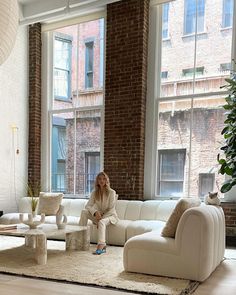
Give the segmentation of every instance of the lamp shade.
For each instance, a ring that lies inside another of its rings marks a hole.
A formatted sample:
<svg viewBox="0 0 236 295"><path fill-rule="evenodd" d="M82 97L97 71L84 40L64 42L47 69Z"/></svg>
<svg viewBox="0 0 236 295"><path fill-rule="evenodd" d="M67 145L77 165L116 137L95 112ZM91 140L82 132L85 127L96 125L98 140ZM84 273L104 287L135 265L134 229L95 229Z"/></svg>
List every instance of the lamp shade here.
<svg viewBox="0 0 236 295"><path fill-rule="evenodd" d="M19 17L18 4L17 0L0 0L0 65L7 59L10 54L15 42L18 27L19 23Z"/></svg>

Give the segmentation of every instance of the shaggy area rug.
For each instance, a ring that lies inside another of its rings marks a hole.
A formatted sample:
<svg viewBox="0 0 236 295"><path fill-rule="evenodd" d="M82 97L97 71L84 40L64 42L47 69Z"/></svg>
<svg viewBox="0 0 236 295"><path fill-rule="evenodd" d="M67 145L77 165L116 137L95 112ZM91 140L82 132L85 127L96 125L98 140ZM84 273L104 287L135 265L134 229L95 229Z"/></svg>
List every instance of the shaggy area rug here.
<svg viewBox="0 0 236 295"><path fill-rule="evenodd" d="M190 294L198 286L197 282L186 280L169 278L142 274L130 273L125 272L123 268L123 247L108 246L107 253L97 256L91 254L95 248L94 244L90 246L90 251L64 251L66 244L62 241L48 241L48 260L46 265L37 265L34 259L33 249L26 248L24 245L24 238L5 236L0 236L0 272L27 276L37 278L42 278L90 285L94 285L141 293L152 294L179 295Z"/></svg>

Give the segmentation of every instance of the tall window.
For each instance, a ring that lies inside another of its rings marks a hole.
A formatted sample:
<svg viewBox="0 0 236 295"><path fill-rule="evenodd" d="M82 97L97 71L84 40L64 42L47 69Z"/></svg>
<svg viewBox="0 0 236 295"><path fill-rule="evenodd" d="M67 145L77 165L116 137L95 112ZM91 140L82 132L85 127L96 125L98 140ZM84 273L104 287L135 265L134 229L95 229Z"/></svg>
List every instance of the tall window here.
<svg viewBox="0 0 236 295"><path fill-rule="evenodd" d="M54 68L53 75L53 96L49 97L48 110L48 115L51 124L49 133L50 135L50 155L46 157L50 159L50 189L53 191L63 191L65 195L73 195L73 197L86 197L93 189L95 176L101 169L101 165L100 161L101 157L103 116L103 79L99 76L104 73L101 68L104 64L103 57L104 49L104 19L102 18L93 20L91 15L91 20L72 25L59 28L47 34L48 38L52 38L53 44L53 63L49 59L48 65L53 64ZM93 92L85 91L85 88L93 88ZM96 61L93 60L96 55Z"/></svg>
<svg viewBox="0 0 236 295"><path fill-rule="evenodd" d="M217 190L225 178L218 171L217 155L220 151L223 140L221 133L224 125L225 116L223 107L227 93L221 86L225 85L225 80L229 75L229 71L225 71L228 61L232 60L231 52L232 44L232 30L219 34L219 24L222 18L222 1L207 0L206 12L204 6L204 1L177 0L172 2L169 8L169 33L171 37L171 46L163 38L161 29L156 26L163 18L164 9L159 9L158 6L151 6L150 36L149 74L148 78L149 82L147 105L146 135L145 174L145 195L156 197L193 197L202 196L209 191ZM208 27L211 32L211 36L199 34L200 27L195 31L194 23L203 24L203 16L205 12L208 17ZM183 38L181 20L185 19L185 33L193 34L187 38ZM168 72L170 78L164 80L163 72ZM197 2L198 12L195 14Z"/></svg>
<svg viewBox="0 0 236 295"><path fill-rule="evenodd" d="M163 39L167 39L169 36L168 30L168 26L169 10L169 3L167 3L163 5L163 11L162 26L162 37Z"/></svg>
<svg viewBox="0 0 236 295"><path fill-rule="evenodd" d="M233 17L233 0L223 0L223 5L222 22L222 27L224 28L228 27L232 27Z"/></svg>
<svg viewBox="0 0 236 295"><path fill-rule="evenodd" d="M184 34L186 35L195 33L195 29L198 33L204 31L204 24L205 4L205 0L185 0L185 4L184 25ZM196 28L196 23L197 25L197 31Z"/></svg>
<svg viewBox="0 0 236 295"><path fill-rule="evenodd" d="M54 50L55 53L54 58L54 95L56 99L62 99L67 100L71 98L71 56L72 42L71 37L64 34L57 33L56 35L55 33Z"/></svg>
<svg viewBox="0 0 236 295"><path fill-rule="evenodd" d="M86 53L85 60L85 88L92 88L93 86L93 77L94 53L94 49L93 51L94 46L94 42L92 41L88 42L86 42L85 45L86 50L85 55Z"/></svg>

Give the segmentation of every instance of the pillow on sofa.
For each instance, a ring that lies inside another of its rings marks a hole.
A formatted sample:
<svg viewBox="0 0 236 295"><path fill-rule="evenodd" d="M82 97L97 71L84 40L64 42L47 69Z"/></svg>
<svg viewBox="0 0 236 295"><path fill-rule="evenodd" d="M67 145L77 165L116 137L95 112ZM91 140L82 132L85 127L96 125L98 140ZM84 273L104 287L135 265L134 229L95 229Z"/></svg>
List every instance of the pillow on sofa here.
<svg viewBox="0 0 236 295"><path fill-rule="evenodd" d="M196 207L200 205L201 202L200 199L194 198L181 198L176 205L175 209L174 209L166 223L166 224L162 231L161 235L164 237L169 237L174 238L178 224L179 221L183 213L188 209L192 207Z"/></svg>
<svg viewBox="0 0 236 295"><path fill-rule="evenodd" d="M56 215L56 214L59 209L63 197L63 193L42 193L41 191L39 198L38 210L38 214L44 213L46 215Z"/></svg>

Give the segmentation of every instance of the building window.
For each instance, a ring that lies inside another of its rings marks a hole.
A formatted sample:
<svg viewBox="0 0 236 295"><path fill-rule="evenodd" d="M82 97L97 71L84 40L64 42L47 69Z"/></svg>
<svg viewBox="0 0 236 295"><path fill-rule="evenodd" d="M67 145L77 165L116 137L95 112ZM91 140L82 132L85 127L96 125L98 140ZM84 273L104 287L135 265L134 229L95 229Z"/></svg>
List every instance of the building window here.
<svg viewBox="0 0 236 295"><path fill-rule="evenodd" d="M223 5L222 22L222 26L223 28L232 27L233 19L233 0L223 0Z"/></svg>
<svg viewBox="0 0 236 295"><path fill-rule="evenodd" d="M220 72L227 73L231 70L231 63L223 63L221 64L220 65L220 70L219 68Z"/></svg>
<svg viewBox="0 0 236 295"><path fill-rule="evenodd" d="M168 77L168 71L162 71L161 74L161 79L167 79Z"/></svg>
<svg viewBox="0 0 236 295"><path fill-rule="evenodd" d="M204 31L204 24L205 4L205 0L185 0L185 5L184 24L184 35L194 34L196 30L196 32L199 33ZM196 28L196 22L197 24L197 31ZM196 17L197 15L197 19L196 21Z"/></svg>
<svg viewBox="0 0 236 295"><path fill-rule="evenodd" d="M199 197L202 198L207 194L209 193L207 192L212 192L214 190L215 174L211 173L200 173L199 176Z"/></svg>
<svg viewBox="0 0 236 295"><path fill-rule="evenodd" d="M174 197L178 197L182 196L183 192L184 173L185 161L185 156L186 150L159 150L159 182L158 180L159 186L159 195L164 196Z"/></svg>
<svg viewBox="0 0 236 295"><path fill-rule="evenodd" d="M93 79L94 73L93 69L94 65L94 42L92 41L85 43L85 87L86 89L91 88L93 88Z"/></svg>
<svg viewBox="0 0 236 295"><path fill-rule="evenodd" d="M72 40L71 36L66 35L57 33L54 38L54 95L55 99L58 99L67 100L71 99L71 64L72 44Z"/></svg>
<svg viewBox="0 0 236 295"><path fill-rule="evenodd" d="M183 69L182 72L183 77L193 77L194 72L194 68L190 68L188 69ZM204 67L196 67L195 70L195 74L196 76L203 75L204 73Z"/></svg>
<svg viewBox="0 0 236 295"><path fill-rule="evenodd" d="M85 154L85 169L86 173L85 175L86 189L86 193L88 193L89 194L94 188L96 176L100 171L100 153L96 152L90 152Z"/></svg>
<svg viewBox="0 0 236 295"><path fill-rule="evenodd" d="M165 3L163 6L162 23L162 39L167 39L169 36L168 24L169 12L169 3Z"/></svg>

